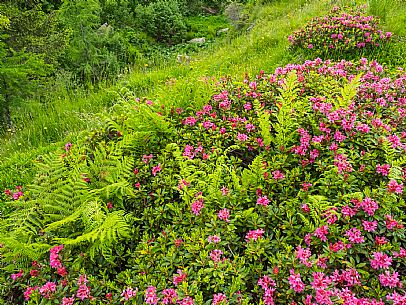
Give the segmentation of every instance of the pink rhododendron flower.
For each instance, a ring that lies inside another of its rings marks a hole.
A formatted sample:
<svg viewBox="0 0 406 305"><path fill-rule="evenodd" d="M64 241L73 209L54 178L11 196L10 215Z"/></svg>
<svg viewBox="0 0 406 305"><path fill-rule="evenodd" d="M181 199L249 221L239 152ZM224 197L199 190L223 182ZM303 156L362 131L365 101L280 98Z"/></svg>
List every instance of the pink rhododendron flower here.
<svg viewBox="0 0 406 305"><path fill-rule="evenodd" d="M175 289L166 289L162 291L162 293L163 297L162 302L164 305L171 304L176 304L177 302L178 297L177 293Z"/></svg>
<svg viewBox="0 0 406 305"><path fill-rule="evenodd" d="M356 125L356 130L363 133L368 133L370 131L370 127L366 124L361 124L357 126Z"/></svg>
<svg viewBox="0 0 406 305"><path fill-rule="evenodd" d="M376 164L376 172L382 174L384 176L388 176L390 169L391 168L389 164L386 164L382 165L378 164L377 166Z"/></svg>
<svg viewBox="0 0 406 305"><path fill-rule="evenodd" d="M363 220L361 221L363 226L363 227L365 231L370 232L375 232L376 229L378 225L378 222L376 221L367 221Z"/></svg>
<svg viewBox="0 0 406 305"><path fill-rule="evenodd" d="M50 264L51 268L59 268L63 266L59 260L59 253L63 248L64 246L62 245L61 245L53 247L50 251Z"/></svg>
<svg viewBox="0 0 406 305"><path fill-rule="evenodd" d="M396 292L391 293L387 294L386 299L393 302L393 304L391 305L405 305L406 303L406 293L402 295Z"/></svg>
<svg viewBox="0 0 406 305"><path fill-rule="evenodd" d="M83 275L80 275L77 281L78 286L79 285L82 285L88 282L87 277L84 273Z"/></svg>
<svg viewBox="0 0 406 305"><path fill-rule="evenodd" d="M345 235L351 243L356 244L362 243L365 241L363 236L362 235L361 231L357 228L352 228L348 230L347 230L345 234Z"/></svg>
<svg viewBox="0 0 406 305"><path fill-rule="evenodd" d="M312 263L307 260L312 256L310 249L308 248L302 249L300 245L297 247L296 254L296 258L300 260L301 263L308 267L311 267L312 265Z"/></svg>
<svg viewBox="0 0 406 305"><path fill-rule="evenodd" d="M144 154L142 158L143 163L148 164L150 162L153 157L153 156L152 154L148 155L146 155Z"/></svg>
<svg viewBox="0 0 406 305"><path fill-rule="evenodd" d="M256 230L252 230L247 233L245 238L247 242L252 241L250 240L256 241L257 239L261 239L264 232L264 230L262 229L258 229Z"/></svg>
<svg viewBox="0 0 406 305"><path fill-rule="evenodd" d="M61 276L63 277L67 275L67 271L65 267L61 266L63 267L59 267L57 270L57 273Z"/></svg>
<svg viewBox="0 0 406 305"><path fill-rule="evenodd" d="M260 196L257 200L257 204L259 205L266 206L268 205L270 201L267 197L268 196Z"/></svg>
<svg viewBox="0 0 406 305"><path fill-rule="evenodd" d="M65 151L69 151L72 146L72 143L66 143L65 146Z"/></svg>
<svg viewBox="0 0 406 305"><path fill-rule="evenodd" d="M211 236L208 236L208 241L209 243L213 243L215 244L220 242L221 240L221 238L219 236L215 235Z"/></svg>
<svg viewBox="0 0 406 305"><path fill-rule="evenodd" d="M238 133L237 135L237 139L242 142L244 142L248 140L248 136L246 134Z"/></svg>
<svg viewBox="0 0 406 305"><path fill-rule="evenodd" d="M275 289L270 287L276 287L276 285L275 281L268 276L264 275L266 276L264 276L258 280L258 285L261 286L264 291L263 300L264 304L269 305L273 305L274 303L274 295Z"/></svg>
<svg viewBox="0 0 406 305"><path fill-rule="evenodd" d="M311 233L307 233L307 235L306 233L303 239L307 246L309 247L311 245L312 239L312 235Z"/></svg>
<svg viewBox="0 0 406 305"><path fill-rule="evenodd" d="M316 265L321 268L324 269L328 268L327 267L327 264L326 264L328 260L328 257L320 257L320 255L317 259Z"/></svg>
<svg viewBox="0 0 406 305"><path fill-rule="evenodd" d="M42 286L39 290L40 296L41 294L44 298L49 299L51 296L56 290L56 284L53 282L48 282Z"/></svg>
<svg viewBox="0 0 406 305"><path fill-rule="evenodd" d="M397 258L398 257L402 258L406 258L406 249L405 249L401 247L400 248L399 252L393 252L393 256Z"/></svg>
<svg viewBox="0 0 406 305"><path fill-rule="evenodd" d="M224 208L225 209L220 210L217 215L219 219L220 219L226 222L229 222L230 212L228 209Z"/></svg>
<svg viewBox="0 0 406 305"><path fill-rule="evenodd" d="M176 286L182 282L186 280L187 274L182 272L183 271L179 269L178 271L177 269L177 274L173 275L173 284Z"/></svg>
<svg viewBox="0 0 406 305"><path fill-rule="evenodd" d="M387 287L394 288L398 287L401 288L402 286L402 284L399 278L399 276L398 272L393 272L392 275L389 271L385 271L384 273L379 275L379 280L382 286Z"/></svg>
<svg viewBox="0 0 406 305"><path fill-rule="evenodd" d="M82 300L89 298L91 298L90 293L90 288L85 284L81 284L83 285L80 285L76 294L76 296Z"/></svg>
<svg viewBox="0 0 406 305"><path fill-rule="evenodd" d="M227 299L225 294L221 293L220 293L213 295L212 304L212 305L225 304L227 303Z"/></svg>
<svg viewBox="0 0 406 305"><path fill-rule="evenodd" d="M392 178L388 184L387 188L390 193L402 194L403 190L403 183L397 183L395 179L394 181Z"/></svg>
<svg viewBox="0 0 406 305"><path fill-rule="evenodd" d="M388 230L392 230L396 228L397 229L403 228L403 224L400 223L396 220L390 215L385 215L385 223Z"/></svg>
<svg viewBox="0 0 406 305"><path fill-rule="evenodd" d="M189 297L187 297L185 298L180 301L178 301L178 304L181 305L194 305L194 301L193 298Z"/></svg>
<svg viewBox="0 0 406 305"><path fill-rule="evenodd" d="M34 291L38 289L38 287L27 287L27 288L24 292L24 299L26 300L30 300L31 295Z"/></svg>
<svg viewBox="0 0 406 305"><path fill-rule="evenodd" d="M343 242L341 241L336 242L338 243L332 244L330 242L329 249L332 251L336 253L337 252L341 250L345 249L345 246Z"/></svg>
<svg viewBox="0 0 406 305"><path fill-rule="evenodd" d="M157 305L159 300L156 294L156 287L152 286L149 286L146 291L145 294L145 302L146 304L150 304Z"/></svg>
<svg viewBox="0 0 406 305"><path fill-rule="evenodd" d="M305 213L309 213L311 211L309 206L306 204L302 204L301 206L301 210Z"/></svg>
<svg viewBox="0 0 406 305"><path fill-rule="evenodd" d="M313 282L312 280L311 285L314 289L318 290L320 288L327 288L330 283L332 282L331 279L322 272L313 272Z"/></svg>
<svg viewBox="0 0 406 305"><path fill-rule="evenodd" d="M320 240L325 242L326 241L327 241L326 235L328 234L328 226L323 226L321 227L316 229L314 233L312 234L316 237L320 238Z"/></svg>
<svg viewBox="0 0 406 305"><path fill-rule="evenodd" d="M392 262L392 258L384 253L382 252L374 252L373 255L373 259L370 260L371 266L374 269L388 269L390 265L391 267Z"/></svg>
<svg viewBox="0 0 406 305"><path fill-rule="evenodd" d="M217 249L210 251L210 258L215 262L220 262L221 260L221 256L223 253L221 250Z"/></svg>
<svg viewBox="0 0 406 305"><path fill-rule="evenodd" d="M383 245L389 242L387 240L383 235L382 237L376 236L375 237L375 244L378 246Z"/></svg>
<svg viewBox="0 0 406 305"><path fill-rule="evenodd" d="M262 289L266 290L267 289L271 287L276 287L276 282L268 276L266 275L264 276L258 280L257 284L262 287Z"/></svg>
<svg viewBox="0 0 406 305"><path fill-rule="evenodd" d="M350 217L350 218L356 215L357 211L357 210L352 208L347 205L342 208L341 213L343 217Z"/></svg>
<svg viewBox="0 0 406 305"><path fill-rule="evenodd" d="M395 134L391 135L390 134L387 138L390 143L392 144L392 148L397 149L395 148L402 147L402 144L400 138Z"/></svg>
<svg viewBox="0 0 406 305"><path fill-rule="evenodd" d="M310 183L303 183L302 186L304 191L307 192L310 186L311 188L312 184Z"/></svg>
<svg viewBox="0 0 406 305"><path fill-rule="evenodd" d="M197 200L196 200L192 203L191 207L193 214L198 215L200 214L201 209L203 209L204 205L204 203L203 205L204 200L205 199L201 198Z"/></svg>
<svg viewBox="0 0 406 305"><path fill-rule="evenodd" d="M121 292L121 296L125 299L123 300L128 300L136 296L138 289L134 289L130 287L126 287L128 288L124 289L122 293Z"/></svg>
<svg viewBox="0 0 406 305"><path fill-rule="evenodd" d="M255 126L252 124L246 124L245 127L247 131L248 133L249 131L249 133L254 131L255 130Z"/></svg>
<svg viewBox="0 0 406 305"><path fill-rule="evenodd" d="M361 204L361 207L369 216L373 216L375 212L379 207L377 203L370 198L366 197L365 197Z"/></svg>
<svg viewBox="0 0 406 305"><path fill-rule="evenodd" d="M222 194L223 196L227 196L229 193L229 189L227 187L223 186L221 189Z"/></svg>
<svg viewBox="0 0 406 305"><path fill-rule="evenodd" d="M12 280L17 280L15 279L19 278L23 276L23 270L21 269L18 273L12 274L10 275L12 276L10 276Z"/></svg>
<svg viewBox="0 0 406 305"><path fill-rule="evenodd" d="M273 177L275 180L279 180L284 179L284 175L278 170L272 172L273 176Z"/></svg>
<svg viewBox="0 0 406 305"><path fill-rule="evenodd" d="M72 296L73 297L64 297L62 300L62 301L61 305L73 305L75 300L76 299Z"/></svg>
<svg viewBox="0 0 406 305"><path fill-rule="evenodd" d="M156 176L156 174L162 170L161 168L161 164L157 164L159 165L153 167L152 170L152 175L155 176Z"/></svg>
<svg viewBox="0 0 406 305"><path fill-rule="evenodd" d="M252 104L250 103L245 103L243 106L244 109L248 111L252 109Z"/></svg>
<svg viewBox="0 0 406 305"><path fill-rule="evenodd" d="M288 279L290 285L290 289L293 289L295 292L300 293L304 291L305 287L305 286L301 279L300 273L295 273L294 269L291 269L290 271L290 275Z"/></svg>

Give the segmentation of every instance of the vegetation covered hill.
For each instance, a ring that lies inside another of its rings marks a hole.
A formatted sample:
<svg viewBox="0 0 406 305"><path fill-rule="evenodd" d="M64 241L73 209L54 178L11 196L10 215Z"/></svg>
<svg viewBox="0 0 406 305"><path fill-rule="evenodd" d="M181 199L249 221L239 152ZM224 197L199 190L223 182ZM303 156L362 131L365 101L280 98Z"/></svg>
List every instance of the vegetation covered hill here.
<svg viewBox="0 0 406 305"><path fill-rule="evenodd" d="M401 1L294 1L254 1L225 8L210 2L194 2L203 14L209 10L224 10L235 29L188 60L176 64L174 51L170 62L151 61L159 56L144 57L141 64L110 87L78 73L83 82L100 87L92 93L87 89L72 91L55 85L47 99L12 106L14 130L4 135L0 173L2 187L6 188L1 205L0 235L1 253L0 300L7 304L294 304L404 304L406 300L405 204L406 154L405 28L406 8ZM177 37L146 27L137 29L159 42L172 44ZM102 9L98 18L133 10L123 4L118 11L105 9L113 2L91 1ZM154 14L164 2L141 3L132 11ZM223 27L224 18L211 16L199 20L218 20ZM176 2L180 18L188 15L181 12L182 2ZM42 11L56 9L43 2ZM47 63L35 57L37 67ZM59 8L69 9L69 2L64 2ZM2 18L5 28L10 18Z"/></svg>

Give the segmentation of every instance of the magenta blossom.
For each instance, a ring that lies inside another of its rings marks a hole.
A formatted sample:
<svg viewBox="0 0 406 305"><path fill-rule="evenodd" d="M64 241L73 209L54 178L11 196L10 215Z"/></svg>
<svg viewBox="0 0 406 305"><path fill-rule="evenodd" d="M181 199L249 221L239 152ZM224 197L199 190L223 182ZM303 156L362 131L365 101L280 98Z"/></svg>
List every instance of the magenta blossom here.
<svg viewBox="0 0 406 305"><path fill-rule="evenodd" d="M225 294L221 293L220 293L213 295L212 305L226 304L227 303L227 299Z"/></svg>
<svg viewBox="0 0 406 305"><path fill-rule="evenodd" d="M177 269L177 274L173 275L173 284L176 286L180 284L182 282L186 280L187 274L182 272L183 271L179 269L178 271Z"/></svg>
<svg viewBox="0 0 406 305"><path fill-rule="evenodd" d="M270 201L267 197L268 196L260 196L257 200L257 204L259 205L266 206L268 205Z"/></svg>
<svg viewBox="0 0 406 305"><path fill-rule="evenodd" d="M149 286L146 291L145 294L145 302L146 304L150 304L157 305L159 300L156 293L156 287L152 286Z"/></svg>
<svg viewBox="0 0 406 305"><path fill-rule="evenodd" d="M295 273L294 269L291 269L290 271L290 275L288 279L290 285L290 289L293 289L295 292L300 293L304 291L305 287L305 286L301 279L300 273Z"/></svg>
<svg viewBox="0 0 406 305"><path fill-rule="evenodd" d="M153 167L152 170L152 175L155 176L156 176L156 174L162 170L161 165L162 164L158 164L158 165Z"/></svg>
<svg viewBox="0 0 406 305"><path fill-rule="evenodd" d="M374 252L373 255L373 259L370 260L371 266L374 269L388 269L389 267L392 263L392 258L384 253L382 252Z"/></svg>
<svg viewBox="0 0 406 305"><path fill-rule="evenodd" d="M215 262L220 262L221 260L221 256L223 253L221 250L217 249L210 251L210 258Z"/></svg>
<svg viewBox="0 0 406 305"><path fill-rule="evenodd" d="M250 240L256 241L257 239L261 239L264 232L264 230L262 229L258 229L256 230L252 230L247 233L245 238L247 242L252 241Z"/></svg>
<svg viewBox="0 0 406 305"><path fill-rule="evenodd" d="M225 209L220 210L217 215L219 219L220 219L226 222L229 222L230 212L227 208L223 208Z"/></svg>

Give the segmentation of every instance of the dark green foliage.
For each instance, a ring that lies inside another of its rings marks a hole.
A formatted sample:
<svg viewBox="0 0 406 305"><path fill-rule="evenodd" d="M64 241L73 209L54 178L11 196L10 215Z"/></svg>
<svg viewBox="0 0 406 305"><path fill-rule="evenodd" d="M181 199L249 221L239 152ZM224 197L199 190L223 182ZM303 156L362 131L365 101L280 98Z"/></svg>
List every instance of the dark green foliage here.
<svg viewBox="0 0 406 305"><path fill-rule="evenodd" d="M22 10L15 6L9 5L10 6L0 5L0 11L3 11L10 20L10 26L2 32L8 37L4 40L8 47L16 51L20 51L24 50L28 52L38 54L44 57L45 61L54 65L58 65L58 61L65 50L69 40L69 31L61 27L59 23L55 12L50 13L46 13L37 7L27 10Z"/></svg>
<svg viewBox="0 0 406 305"><path fill-rule="evenodd" d="M166 1L161 0L151 3L146 6L138 6L134 16L139 23L141 28L152 37L154 37L158 42L162 42L171 45L178 43L184 38L186 31L186 26L177 1L175 0Z"/></svg>
<svg viewBox="0 0 406 305"><path fill-rule="evenodd" d="M0 27L0 121L2 132L5 128L13 130L12 117L10 110L10 106L21 101L36 92L39 92L44 83L46 83L46 77L52 73L59 57L65 48L68 33L63 31L58 34L57 24L53 15L45 15L42 11L35 9L25 11L21 10L16 6L9 4L1 4L0 9L4 15Z"/></svg>
<svg viewBox="0 0 406 305"><path fill-rule="evenodd" d="M1 117L0 121L3 128L13 129L13 127L10 109L11 104L19 101L20 102L29 95L38 90L38 86L44 81L44 78L52 72L52 66L45 63L41 56L23 51L17 52L13 50L8 50L0 54L0 105Z"/></svg>

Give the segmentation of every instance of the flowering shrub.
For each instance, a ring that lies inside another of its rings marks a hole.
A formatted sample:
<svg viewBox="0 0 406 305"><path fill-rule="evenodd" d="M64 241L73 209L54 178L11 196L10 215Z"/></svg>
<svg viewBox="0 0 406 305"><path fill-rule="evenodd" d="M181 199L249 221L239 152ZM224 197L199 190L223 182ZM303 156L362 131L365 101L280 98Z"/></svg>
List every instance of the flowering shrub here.
<svg viewBox="0 0 406 305"><path fill-rule="evenodd" d="M381 46L389 41L392 36L392 32L385 32L379 29L379 17L365 15L361 9L355 10L344 8L334 7L330 13L323 17L317 17L313 19L303 28L290 35L288 39L294 49L298 48L308 50L314 54L331 58L341 58L352 53L360 53L359 50L364 52Z"/></svg>
<svg viewBox="0 0 406 305"><path fill-rule="evenodd" d="M16 303L53 301L68 305L78 301L90 304L343 304L405 304L406 267L405 202L406 156L406 74L401 70L389 71L374 61L336 62L317 60L279 68L269 76L262 71L253 79L246 78L240 82L225 78L217 81L218 92L200 109L166 109L150 101L133 99L131 95L117 108L118 115L106 122L105 128L94 133L81 145L74 145L50 161L39 174L35 187L19 201L19 209L0 225L9 229L2 250L2 264L7 265L9 280L2 288L8 299ZM33 258L38 251L45 253L29 268L23 262ZM28 213L24 231L13 220ZM57 182L66 186L69 196L49 184ZM37 251L16 253L13 246ZM33 210L41 214L41 219L34 218Z"/></svg>

